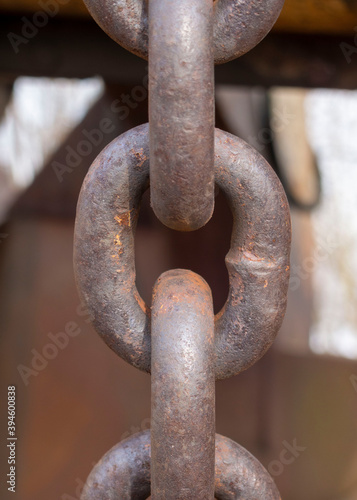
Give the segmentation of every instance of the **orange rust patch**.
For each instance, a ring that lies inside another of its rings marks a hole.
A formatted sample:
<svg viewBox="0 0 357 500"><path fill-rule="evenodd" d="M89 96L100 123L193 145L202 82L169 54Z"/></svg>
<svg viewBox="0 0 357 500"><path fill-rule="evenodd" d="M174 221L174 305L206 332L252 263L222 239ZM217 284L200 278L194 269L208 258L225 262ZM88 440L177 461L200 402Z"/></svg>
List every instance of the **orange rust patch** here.
<svg viewBox="0 0 357 500"><path fill-rule="evenodd" d="M150 312L146 304L137 291L136 289L134 292L134 296L139 306L145 314L149 314Z"/></svg>
<svg viewBox="0 0 357 500"><path fill-rule="evenodd" d="M132 153L136 158L138 162L137 167L142 167L142 166L148 158L144 153L143 155L143 148L140 148L139 151L132 149L131 151Z"/></svg>
<svg viewBox="0 0 357 500"><path fill-rule="evenodd" d="M266 260L263 258L261 258L254 254L248 251L244 251L243 256L246 259L250 261L254 261L259 262Z"/></svg>
<svg viewBox="0 0 357 500"><path fill-rule="evenodd" d="M121 225L125 225L123 226L131 227L132 218L131 215L131 211L129 211L122 214L118 215L117 215L113 218Z"/></svg>

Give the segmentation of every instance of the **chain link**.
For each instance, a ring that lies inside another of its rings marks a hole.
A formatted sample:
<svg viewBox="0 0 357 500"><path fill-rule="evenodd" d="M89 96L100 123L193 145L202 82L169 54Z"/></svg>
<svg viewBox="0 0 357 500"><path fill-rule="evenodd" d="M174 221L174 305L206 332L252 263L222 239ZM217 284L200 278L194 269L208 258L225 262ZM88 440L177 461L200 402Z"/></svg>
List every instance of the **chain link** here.
<svg viewBox="0 0 357 500"><path fill-rule="evenodd" d="M212 499L214 495L215 416L214 336L214 325L213 302L210 288L202 278L191 271L173 270L161 275L153 290L152 321L152 374L151 447L151 487L157 500L175 499L182 500L189 498L200 500Z"/></svg>
<svg viewBox="0 0 357 500"><path fill-rule="evenodd" d="M239 57L254 48L269 32L276 21L284 4L284 0L214 0L213 4L214 14L213 22L214 26L214 38L213 42L214 58L216 64L224 63ZM148 6L151 0L83 0L92 16L105 32L115 41L131 52L143 58L148 60Z"/></svg>
<svg viewBox="0 0 357 500"><path fill-rule="evenodd" d="M135 128L120 136L105 148L92 165L83 184L77 208L74 251L76 278L80 294L94 319L93 324L108 346L127 362L152 375L152 431L142 432L120 443L107 453L90 474L82 494L81 500L147 499L150 494L154 500L241 499L279 500L280 496L272 479L259 462L239 445L215 433L215 380L238 374L256 362L270 347L281 325L286 308L291 234L290 215L285 193L275 173L258 152L236 137L214 128L213 109L213 62L225 62L250 50L266 35L280 12L284 0L236 0L194 0L150 0L148 22L147 5L141 0L84 0L94 17L113 39L141 57L147 57L149 32L149 123ZM151 312L139 295L135 281L134 237L142 195L150 185L153 209L163 223L175 229L194 230L205 224L212 214L214 182L223 190L230 205L234 220L231 247L226 257L230 288L226 304L214 318L211 290L202 278L191 271L173 270L163 274L155 284Z"/></svg>
<svg viewBox="0 0 357 500"><path fill-rule="evenodd" d="M153 499L150 470L151 462L151 445L150 430L136 434L114 446L100 461L94 468L88 478L80 500L146 500L150 494ZM260 463L249 452L239 445L226 437L216 434L215 439L215 499L220 500L281 500L279 493L272 478ZM171 489L171 498L176 498L175 490ZM183 498L195 498L188 494Z"/></svg>
<svg viewBox="0 0 357 500"><path fill-rule="evenodd" d="M229 291L226 305L215 317L216 377L220 379L240 373L259 359L271 345L280 327L285 311L289 276L290 220L288 205L281 183L263 157L240 139L217 129L215 136L215 181L225 194L231 208L234 222L230 249L225 259L229 277ZM93 164L84 182L78 203L75 233L75 256L77 283L82 297L94 318L94 326L107 344L121 357L136 367L149 373L151 369L151 326L149 309L140 296L135 283L134 237L141 198L149 183L149 155L148 124L126 132L106 147Z"/></svg>
<svg viewBox="0 0 357 500"><path fill-rule="evenodd" d="M198 229L207 223L213 212L214 202L214 83L213 46L213 8L212 0L150 0L149 7L149 112L150 134L150 183L152 208L161 222L172 228L184 231Z"/></svg>

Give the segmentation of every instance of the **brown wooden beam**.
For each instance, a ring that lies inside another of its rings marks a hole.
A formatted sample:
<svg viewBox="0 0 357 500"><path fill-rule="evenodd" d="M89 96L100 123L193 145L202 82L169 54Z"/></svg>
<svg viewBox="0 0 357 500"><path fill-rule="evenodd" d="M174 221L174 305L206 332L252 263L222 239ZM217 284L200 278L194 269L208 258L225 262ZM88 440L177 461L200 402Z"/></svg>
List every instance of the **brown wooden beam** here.
<svg viewBox="0 0 357 500"><path fill-rule="evenodd" d="M21 75L76 78L82 78L100 75L107 81L124 85L137 85L144 81L147 63L114 43L92 20L52 19L47 25L32 32L29 24L24 27L24 20L18 17L1 16L0 21L0 31L3 35L0 39L0 78L13 79ZM353 31L350 37L321 35L304 35L271 33L254 49L243 57L229 63L216 67L216 83L242 85L319 87L355 89L357 81L356 65L357 61L357 32Z"/></svg>
<svg viewBox="0 0 357 500"><path fill-rule="evenodd" d="M312 33L349 34L357 24L357 0L286 0L284 7L274 30L281 32ZM21 13L21 15L28 13L33 13L41 9L41 5L49 1L58 3L59 9L59 13L64 16L78 16L89 17L88 12L82 0L0 0L0 11Z"/></svg>
<svg viewBox="0 0 357 500"><path fill-rule="evenodd" d="M277 31L301 33L309 33L350 34L353 29L357 24L357 0L285 0L285 4L281 14L274 28Z"/></svg>

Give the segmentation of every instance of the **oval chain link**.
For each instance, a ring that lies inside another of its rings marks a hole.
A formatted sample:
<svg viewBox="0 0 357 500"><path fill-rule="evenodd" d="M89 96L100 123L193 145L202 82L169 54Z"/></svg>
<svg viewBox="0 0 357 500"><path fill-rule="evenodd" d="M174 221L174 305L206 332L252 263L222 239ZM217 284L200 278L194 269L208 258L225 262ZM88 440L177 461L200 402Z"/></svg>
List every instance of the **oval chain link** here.
<svg viewBox="0 0 357 500"><path fill-rule="evenodd" d="M216 378L221 379L240 373L258 360L272 344L279 329L285 312L289 273L290 233L290 215L285 193L277 176L261 155L242 140L216 128L215 141L215 181L225 194L231 209L234 221L230 249L226 257L226 264L229 276L229 294L225 305L215 318ZM90 169L84 182L78 203L75 233L75 261L77 283L81 296L94 318L94 327L104 340L119 356L141 370L149 373L151 369L151 331L149 310L139 294L135 281L134 237L142 195L149 185L149 159L148 124L135 128L117 138L103 150Z"/></svg>
<svg viewBox="0 0 357 500"><path fill-rule="evenodd" d="M80 500L108 500L108 491L111 495L110 500L145 500L152 494L150 470L151 466L151 444L150 431L145 431L136 434L119 443L106 453L92 471L86 483ZM216 434L215 439L215 499L220 500L281 500L280 495L272 478L262 465L244 448L226 437Z"/></svg>
<svg viewBox="0 0 357 500"><path fill-rule="evenodd" d="M152 362L151 374L152 378L151 427L151 490L156 500L205 500L214 498L215 434L215 387L214 364L214 325L213 302L210 288L202 278L191 271L179 270L172 270L161 275L153 289L152 322Z"/></svg>
<svg viewBox="0 0 357 500"><path fill-rule="evenodd" d="M150 184L152 208L161 222L170 228L185 231L198 229L206 224L212 215L214 206L214 86L212 0L149 0L149 112L150 134Z"/></svg>

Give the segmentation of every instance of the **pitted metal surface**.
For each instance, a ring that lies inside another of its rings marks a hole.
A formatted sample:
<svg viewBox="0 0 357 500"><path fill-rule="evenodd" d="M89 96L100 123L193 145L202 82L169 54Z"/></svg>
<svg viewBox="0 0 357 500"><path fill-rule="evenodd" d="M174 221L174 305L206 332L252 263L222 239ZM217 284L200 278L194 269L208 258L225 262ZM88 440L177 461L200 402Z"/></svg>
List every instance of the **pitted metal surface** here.
<svg viewBox="0 0 357 500"><path fill-rule="evenodd" d="M291 232L288 204L281 183L271 168L259 154L242 140L216 129L215 140L215 181L225 193L232 211L234 223L230 250L226 257L230 286L227 302L215 319L216 378L224 378L237 374L246 369L261 357L271 345L279 329L285 312L289 273L289 260ZM94 318L94 326L105 341L119 356L144 371L151 372L151 358L150 312L137 291L135 282L134 237L141 198L149 183L148 125L143 125L124 134L109 145L99 156L92 166L84 182L78 204L75 234L75 264L77 283L82 297Z"/></svg>
<svg viewBox="0 0 357 500"><path fill-rule="evenodd" d="M135 435L116 445L108 452L104 456L95 467L88 478L80 500L145 500L151 495L150 472L151 453L150 430ZM215 457L215 499L220 500L281 500L279 493L273 480L263 466L246 450L226 437L216 434Z"/></svg>
<svg viewBox="0 0 357 500"><path fill-rule="evenodd" d="M174 0L150 0L149 7L149 111L150 133L150 187L152 208L161 222L170 228L185 231L198 229L206 224L212 214L214 206L214 84L213 45L213 7L212 0L182 0L178 2Z"/></svg>
<svg viewBox="0 0 357 500"><path fill-rule="evenodd" d="M151 495L153 500L205 500L214 497L215 430L214 324L213 302L210 288L200 276L190 271L178 269L163 273L155 284L153 291L152 320L152 350L151 373L152 377L151 432Z"/></svg>
<svg viewBox="0 0 357 500"><path fill-rule="evenodd" d="M244 54L266 35L279 14L284 0L234 0L198 1L149 0L149 81L150 123L131 130L110 143L96 159L85 178L78 203L75 231L74 254L76 278L80 294L91 315L95 329L113 351L135 367L152 374L152 431L138 434L112 448L91 472L80 500L147 499L151 493L152 500L254 500L279 500L280 496L272 479L260 463L239 445L215 433L215 379L236 375L254 364L270 347L281 325L285 311L290 267L291 224L287 200L280 181L260 154L239 138L214 128L213 103L213 62L220 63ZM172 270L161 275L154 286L152 311L147 307L137 291L134 246L141 199L151 180L151 204L160 221L174 229L185 231L200 228L212 215L215 183L225 194L233 215L231 246L226 258L229 281L229 293L223 309L214 317L211 290L203 278L188 270ZM147 3L140 0L85 0L97 22L120 44L142 57L147 57L148 43Z"/></svg>
<svg viewBox="0 0 357 500"><path fill-rule="evenodd" d="M80 500L146 500L150 495L151 484L150 479L150 460L151 454L150 431L146 431L134 435L118 444L106 453L94 468L88 478L81 494Z"/></svg>
<svg viewBox="0 0 357 500"><path fill-rule="evenodd" d="M276 21L284 4L284 0L217 0L213 2L214 14L214 59L217 64L227 62L244 54L255 47L269 32ZM148 59L148 2L141 0L83 0L92 16L103 30L115 41L131 52L145 59Z"/></svg>

